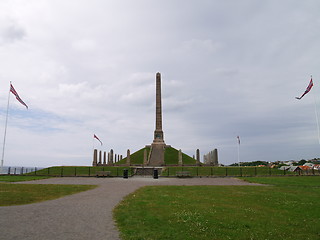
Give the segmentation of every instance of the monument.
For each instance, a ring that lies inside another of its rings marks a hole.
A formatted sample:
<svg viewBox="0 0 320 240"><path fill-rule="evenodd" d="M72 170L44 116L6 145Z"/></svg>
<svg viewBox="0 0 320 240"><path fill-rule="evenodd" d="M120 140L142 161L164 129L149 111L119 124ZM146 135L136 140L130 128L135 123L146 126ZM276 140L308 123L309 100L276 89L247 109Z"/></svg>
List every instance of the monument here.
<svg viewBox="0 0 320 240"><path fill-rule="evenodd" d="M161 92L161 74L158 72L156 75L156 119L154 135L153 143L151 145L148 163L149 166L160 166L165 164L164 159L164 152L166 145L164 141L164 136L162 128L162 113Z"/></svg>
<svg viewBox="0 0 320 240"><path fill-rule="evenodd" d="M156 74L156 88L155 86L156 94L155 129L153 133L153 140L151 144L152 145L148 145L132 154L128 148L126 158L122 159L122 155L115 154L115 156L112 148L109 153L108 151L107 160L104 152L103 161L102 162L101 150L99 153L96 148L94 151L93 161L92 166L133 166L136 170L135 175L141 170L144 174L148 171L152 173L154 169L160 170L164 166L172 165L181 166L190 166L201 165L200 158L200 152L201 151L197 150L197 159L192 158L181 151L176 149L165 143L164 138L164 133L162 127L162 107L161 84L161 75L158 71Z"/></svg>

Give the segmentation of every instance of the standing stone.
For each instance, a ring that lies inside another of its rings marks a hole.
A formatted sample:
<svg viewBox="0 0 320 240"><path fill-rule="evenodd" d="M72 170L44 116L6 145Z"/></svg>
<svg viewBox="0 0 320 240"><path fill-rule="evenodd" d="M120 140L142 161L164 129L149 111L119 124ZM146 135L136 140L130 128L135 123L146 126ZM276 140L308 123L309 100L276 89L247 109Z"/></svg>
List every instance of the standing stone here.
<svg viewBox="0 0 320 240"><path fill-rule="evenodd" d="M149 165L154 166L159 166L164 165L164 150L166 145L164 141L164 136L162 128L162 113L161 92L161 74L158 72L156 75L156 121L154 135L154 139L150 149L151 153L150 154L150 158L148 162Z"/></svg>
<svg viewBox="0 0 320 240"><path fill-rule="evenodd" d="M213 152L213 158L212 156L213 160L213 164L214 166L218 166L219 165L218 160L218 153L217 149L214 149Z"/></svg>
<svg viewBox="0 0 320 240"><path fill-rule="evenodd" d="M144 156L143 161L143 165L147 165L147 151L148 150L144 149Z"/></svg>
<svg viewBox="0 0 320 240"><path fill-rule="evenodd" d="M203 161L205 164L209 164L208 163L210 160L209 161L210 157L210 153L206 155L203 155Z"/></svg>
<svg viewBox="0 0 320 240"><path fill-rule="evenodd" d="M213 149L215 150L209 152L208 154L204 155L204 163L208 165L217 166L219 165L218 160L218 154L217 149Z"/></svg>
<svg viewBox="0 0 320 240"><path fill-rule="evenodd" d="M93 165L92 163L93 166L97 166L97 149L94 149L93 158Z"/></svg>
<svg viewBox="0 0 320 240"><path fill-rule="evenodd" d="M102 163L102 158L101 151L99 151L99 161L98 165L100 166Z"/></svg>
<svg viewBox="0 0 320 240"><path fill-rule="evenodd" d="M111 149L110 152L110 165L113 165L113 157L114 157L113 153L113 149Z"/></svg>
<svg viewBox="0 0 320 240"><path fill-rule="evenodd" d="M130 151L128 148L127 153L126 165L130 166L131 162L130 164Z"/></svg>
<svg viewBox="0 0 320 240"><path fill-rule="evenodd" d="M181 149L179 149L178 156L178 163L181 167L183 164L182 157L182 153Z"/></svg>
<svg viewBox="0 0 320 240"><path fill-rule="evenodd" d="M196 164L199 165L200 165L200 151L198 148L196 151Z"/></svg>
<svg viewBox="0 0 320 240"><path fill-rule="evenodd" d="M106 163L106 152L104 151L103 164L105 167Z"/></svg>
<svg viewBox="0 0 320 240"><path fill-rule="evenodd" d="M114 163L118 162L117 161L117 154L115 154Z"/></svg>

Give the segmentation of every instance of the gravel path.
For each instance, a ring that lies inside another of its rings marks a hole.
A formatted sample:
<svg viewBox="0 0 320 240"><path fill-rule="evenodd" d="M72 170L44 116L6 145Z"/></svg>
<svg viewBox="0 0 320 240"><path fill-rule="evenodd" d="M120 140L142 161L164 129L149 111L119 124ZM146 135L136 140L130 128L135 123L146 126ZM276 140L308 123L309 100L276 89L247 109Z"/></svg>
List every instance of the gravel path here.
<svg viewBox="0 0 320 240"><path fill-rule="evenodd" d="M82 184L99 185L95 189L56 199L38 203L16 206L0 207L0 239L13 240L13 239L38 240L69 240L73 239L82 240L93 239L91 240L102 239L112 240L120 239L112 217L112 210L125 196L143 186L152 185L259 185L257 184L252 184L233 178L197 178L187 179L165 178L156 179L150 178L131 178L127 179L119 178L72 178L65 177L61 178L53 178L35 181L23 182L23 184L33 183L40 184Z"/></svg>

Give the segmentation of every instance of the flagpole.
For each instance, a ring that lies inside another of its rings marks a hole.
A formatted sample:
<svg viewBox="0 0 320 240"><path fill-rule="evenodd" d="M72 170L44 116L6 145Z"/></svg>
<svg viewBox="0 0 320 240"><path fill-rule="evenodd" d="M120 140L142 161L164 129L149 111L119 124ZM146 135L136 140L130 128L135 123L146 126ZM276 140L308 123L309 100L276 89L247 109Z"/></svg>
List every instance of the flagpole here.
<svg viewBox="0 0 320 240"><path fill-rule="evenodd" d="M315 114L317 126L318 136L318 141L320 145L320 130L319 125L318 114L316 101L316 97L314 93L313 92L314 100ZM311 78L312 80L312 76L311 74Z"/></svg>
<svg viewBox="0 0 320 240"><path fill-rule="evenodd" d="M10 82L10 86L8 96L7 107L6 114L5 127L4 136L3 143L2 156L1 161L0 174L2 174L3 170L4 159L5 147L6 140L7 126L8 118L9 108L10 92L11 84L11 80Z"/></svg>
<svg viewBox="0 0 320 240"><path fill-rule="evenodd" d="M240 144L238 144L238 164L240 168Z"/></svg>
<svg viewBox="0 0 320 240"><path fill-rule="evenodd" d="M93 145L93 150L91 151L94 151L95 147L94 141L95 141L93 137L93 140L92 145L93 143L92 147Z"/></svg>
<svg viewBox="0 0 320 240"><path fill-rule="evenodd" d="M240 168L240 138L238 134L237 138L238 142L238 165Z"/></svg>

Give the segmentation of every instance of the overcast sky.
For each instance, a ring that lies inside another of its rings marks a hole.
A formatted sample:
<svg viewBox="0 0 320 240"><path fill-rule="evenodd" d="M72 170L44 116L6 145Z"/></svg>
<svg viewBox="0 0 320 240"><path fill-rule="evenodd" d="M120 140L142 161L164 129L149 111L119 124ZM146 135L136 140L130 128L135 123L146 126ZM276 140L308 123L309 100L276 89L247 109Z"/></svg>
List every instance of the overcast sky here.
<svg viewBox="0 0 320 240"><path fill-rule="evenodd" d="M238 162L237 135L241 138L240 161L265 161L309 159L320 156L315 108L315 100L320 114L320 0L271 0L267 1L251 0L163 0L159 1L151 0L89 0L0 0L0 138L2 149L9 87L10 81L28 107L29 111L11 95L9 112L4 165L42 167L57 165L92 165L93 146L105 151L113 149L115 153L125 155L128 148L133 152L152 142L155 125L155 73L162 72L162 86L163 128L166 143L192 156L198 147L202 156L217 147L220 163L227 164ZM294 98L304 92L310 80L312 74L315 86L301 101ZM102 147L93 138L94 133L104 142Z"/></svg>

